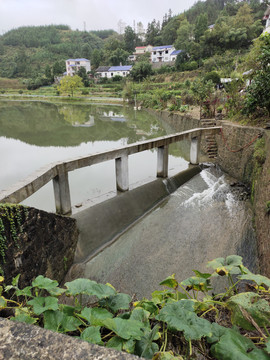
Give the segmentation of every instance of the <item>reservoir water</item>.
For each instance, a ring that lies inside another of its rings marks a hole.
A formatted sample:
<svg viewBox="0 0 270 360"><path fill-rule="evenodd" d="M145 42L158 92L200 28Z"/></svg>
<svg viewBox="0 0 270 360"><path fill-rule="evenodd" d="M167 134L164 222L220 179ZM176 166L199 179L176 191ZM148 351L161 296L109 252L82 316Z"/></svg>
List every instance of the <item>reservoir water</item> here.
<svg viewBox="0 0 270 360"><path fill-rule="evenodd" d="M84 156L116 148L128 144L165 135L174 131L163 124L161 119L144 111L135 111L131 108L113 105L97 105L81 103L70 104L61 102L52 104L38 101L6 101L0 101L0 190L6 189L17 182L22 180L43 166L47 164L80 156ZM99 164L69 173L71 193L71 199L73 207L81 203L91 204L99 201L99 197L111 196L115 194L115 169L114 160ZM156 151L146 151L129 157L129 180L131 188L155 178L156 174ZM49 211L55 211L52 181L22 203ZM183 143L170 146L169 165L169 176L188 168L186 151L189 147Z"/></svg>

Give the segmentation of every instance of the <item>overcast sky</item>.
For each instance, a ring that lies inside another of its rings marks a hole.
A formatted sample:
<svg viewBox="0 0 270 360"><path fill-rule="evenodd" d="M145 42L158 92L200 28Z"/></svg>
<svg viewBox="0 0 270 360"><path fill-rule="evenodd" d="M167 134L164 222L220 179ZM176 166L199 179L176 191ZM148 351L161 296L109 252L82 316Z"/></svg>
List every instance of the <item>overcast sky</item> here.
<svg viewBox="0 0 270 360"><path fill-rule="evenodd" d="M128 25L133 26L133 21L142 22L145 28L149 22L154 19L162 21L163 16L170 8L174 16L191 7L197 0L169 0L165 1L157 0L0 0L0 34L12 29L22 26L37 25L62 24L68 25L73 29L84 30L84 26L87 31L91 30L110 29L118 30L118 23L120 19Z"/></svg>

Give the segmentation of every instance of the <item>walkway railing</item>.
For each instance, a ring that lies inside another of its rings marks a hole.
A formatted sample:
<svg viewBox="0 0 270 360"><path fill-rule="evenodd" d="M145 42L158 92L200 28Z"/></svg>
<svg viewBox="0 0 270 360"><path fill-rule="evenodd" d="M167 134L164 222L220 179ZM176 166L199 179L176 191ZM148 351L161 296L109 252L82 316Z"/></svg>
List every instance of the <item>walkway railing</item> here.
<svg viewBox="0 0 270 360"><path fill-rule="evenodd" d="M71 215L71 201L68 174L71 171L110 160L115 160L116 178L116 186L118 191L125 191L129 190L128 173L128 157L129 155L152 149L157 148L157 177L167 178L168 174L168 167L169 145L188 138L191 142L190 151L190 164L198 164L198 160L201 137L203 133L214 134L220 131L221 127L211 127L209 128L199 128L186 131L145 141L132 144L112 150L80 157L62 162L56 162L42 168L35 173L30 175L30 177L6 190L0 192L0 203L19 203L29 197L36 192L50 181L53 180L54 193L56 209L56 213L64 215Z"/></svg>

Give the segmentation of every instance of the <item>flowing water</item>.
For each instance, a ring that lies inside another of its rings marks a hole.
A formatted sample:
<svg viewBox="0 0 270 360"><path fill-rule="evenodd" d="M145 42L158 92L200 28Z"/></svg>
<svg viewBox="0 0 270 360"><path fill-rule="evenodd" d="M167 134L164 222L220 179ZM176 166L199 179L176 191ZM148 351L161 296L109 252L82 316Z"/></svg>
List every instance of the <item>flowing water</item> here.
<svg viewBox="0 0 270 360"><path fill-rule="evenodd" d="M61 103L53 104L37 101L0 101L0 190L5 189L28 176L43 166L50 163L113 149L128 144L165 135L168 133L160 119L143 111L135 111L126 107L111 105L70 104ZM114 160L69 173L72 206L84 202L92 203L99 201L99 197L115 195L115 169ZM129 180L132 187L155 178L156 170L156 151L147 151L129 157ZM25 204L49 211L55 210L52 181L25 201ZM185 149L175 145L170 147L169 166L170 175L174 174L187 168Z"/></svg>
<svg viewBox="0 0 270 360"><path fill-rule="evenodd" d="M193 274L192 269L209 272L205 265L214 258L237 254L243 256L245 264L252 270L256 270L256 241L254 232L252 228L251 214L245 201L239 199L238 192L231 190L228 179L213 166L204 170L178 189L158 207L136 224L113 244L87 263L75 266L74 270L82 273L79 275L98 281L112 283L119 291L126 292L131 295L135 293L139 298L150 295L152 291L158 289L158 283L175 272L177 280L183 280Z"/></svg>

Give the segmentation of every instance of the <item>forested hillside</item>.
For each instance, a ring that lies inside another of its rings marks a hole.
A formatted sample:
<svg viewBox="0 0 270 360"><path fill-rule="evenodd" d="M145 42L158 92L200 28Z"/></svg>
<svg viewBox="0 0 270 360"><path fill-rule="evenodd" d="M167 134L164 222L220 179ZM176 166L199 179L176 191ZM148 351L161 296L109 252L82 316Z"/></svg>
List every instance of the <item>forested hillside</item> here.
<svg viewBox="0 0 270 360"><path fill-rule="evenodd" d="M176 69L180 71L191 70L203 67L208 71L216 70L221 71L220 75L229 76L231 72L235 70L252 43L252 40L260 35L263 29L263 16L268 0L250 0L242 1L234 0L208 0L199 1L184 13L173 15L170 10L164 16L162 22L155 19L148 24L145 36L138 34L129 26L125 28L125 33L121 35L112 30L92 31L73 31L66 25L56 25L32 27L23 27L9 31L0 37L0 77L7 78L22 78L26 79L49 78L62 73L65 69L64 61L68 58L86 57L90 59L93 68L103 65L113 65L126 64L128 56L134 51L135 46L146 45L164 45L173 44L178 50L183 50L176 63Z"/></svg>

